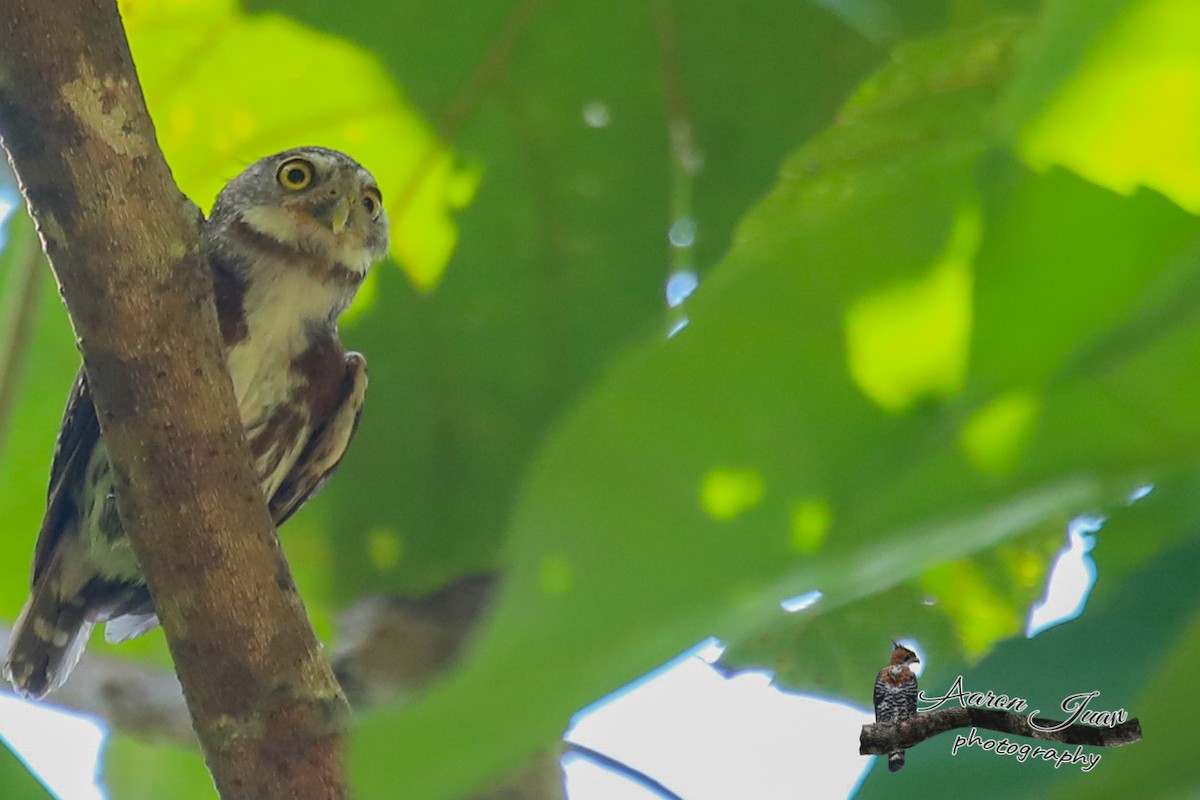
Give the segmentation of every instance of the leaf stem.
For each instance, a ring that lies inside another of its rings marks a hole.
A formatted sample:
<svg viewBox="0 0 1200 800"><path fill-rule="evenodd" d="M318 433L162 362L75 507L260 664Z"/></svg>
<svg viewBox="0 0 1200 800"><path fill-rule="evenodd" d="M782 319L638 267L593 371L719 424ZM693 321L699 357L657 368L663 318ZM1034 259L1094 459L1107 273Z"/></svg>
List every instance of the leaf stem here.
<svg viewBox="0 0 1200 800"><path fill-rule="evenodd" d="M564 741L566 752L575 754L593 761L617 773L659 795L666 800L683 800L683 798L669 789L657 780L625 763L605 754L584 745L568 741Z"/></svg>

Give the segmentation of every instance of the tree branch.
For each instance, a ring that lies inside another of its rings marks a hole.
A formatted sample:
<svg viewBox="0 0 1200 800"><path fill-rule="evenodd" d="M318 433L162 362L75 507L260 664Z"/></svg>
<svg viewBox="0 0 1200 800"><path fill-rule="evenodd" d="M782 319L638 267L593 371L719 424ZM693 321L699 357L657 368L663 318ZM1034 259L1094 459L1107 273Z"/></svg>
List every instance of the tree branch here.
<svg viewBox="0 0 1200 800"><path fill-rule="evenodd" d="M431 594L415 597L375 595L364 597L340 615L332 658L334 669L355 711L366 711L416 695L452 667L494 592L495 580L491 573L464 577ZM46 700L65 709L95 716L120 733L149 741L166 741L189 748L198 746L178 680L168 672L121 659L85 653L69 680ZM7 649L11 629L0 625L0 653Z"/></svg>
<svg viewBox="0 0 1200 800"><path fill-rule="evenodd" d="M210 278L199 247L200 213L176 188L155 139L114 0L10 0L0 21L0 131L74 324L116 480L119 513L153 595L208 765L224 800L344 798L339 742L347 708L295 591L247 454L218 334Z"/></svg>
<svg viewBox="0 0 1200 800"><path fill-rule="evenodd" d="M463 648L490 604L496 588L496 576L491 573L480 573L460 578L429 594L416 596L370 595L361 598L339 615L336 638L331 657L335 673L354 709L359 711L405 700L425 690L436 678L443 677L457 662Z"/></svg>
<svg viewBox="0 0 1200 800"><path fill-rule="evenodd" d="M1135 718L1110 728L1101 728L1075 724L1056 731L1040 731L1029 726L1027 715L988 709L958 707L923 713L899 723L880 723L863 725L860 735L860 755L877 755L912 747L936 735L958 728L975 727L1045 741L1052 741L1066 744L1105 747L1118 747L1141 740L1140 722ZM1047 727L1053 727L1062 723L1051 720L1039 720Z"/></svg>
<svg viewBox="0 0 1200 800"><path fill-rule="evenodd" d="M52 693L45 702L63 709L95 717L116 731L147 742L164 743L190 748L199 747L178 679L170 672L116 658L85 654L67 683ZM0 632L0 651L6 649L11 630L5 626ZM12 692L6 685L3 691Z"/></svg>
<svg viewBox="0 0 1200 800"><path fill-rule="evenodd" d="M492 573L465 576L432 593L418 596L366 596L340 615L333 663L357 712L418 694L453 667L494 594L496 579ZM190 747L197 746L178 681L170 673L116 659L88 654L81 661L69 682L51 695L49 702L97 717L122 733L141 739ZM496 781L492 788L473 794L469 800L564 800L558 747L539 753ZM0 627L0 652L6 648L9 631Z"/></svg>

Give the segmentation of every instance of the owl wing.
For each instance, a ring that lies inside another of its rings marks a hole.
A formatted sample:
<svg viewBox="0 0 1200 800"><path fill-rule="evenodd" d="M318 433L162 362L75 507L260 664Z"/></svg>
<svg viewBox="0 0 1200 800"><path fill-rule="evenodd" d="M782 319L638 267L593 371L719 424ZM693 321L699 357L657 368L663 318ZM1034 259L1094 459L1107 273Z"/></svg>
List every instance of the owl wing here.
<svg viewBox="0 0 1200 800"><path fill-rule="evenodd" d="M918 693L918 685L916 679L914 678L904 687L903 702L904 709L903 714L905 718L917 715Z"/></svg>
<svg viewBox="0 0 1200 800"><path fill-rule="evenodd" d="M882 707L887 693L887 688L884 677L885 670L880 672L874 685L873 698L873 705L876 717L876 722L884 721L880 719Z"/></svg>
<svg viewBox="0 0 1200 800"><path fill-rule="evenodd" d="M100 430L95 407L89 391L85 370L81 367L73 384L62 419L53 457L47 499L47 508L36 545L33 566L34 582L49 562L66 528L66 522L72 511L71 489L79 484L92 452L100 437Z"/></svg>
<svg viewBox="0 0 1200 800"><path fill-rule="evenodd" d="M367 386L367 372L365 359L360 353L350 352L345 355L345 367L340 396L333 410L322 423L316 426L298 458L269 501L269 509L277 527L288 519L310 498L316 494L339 464L358 427Z"/></svg>

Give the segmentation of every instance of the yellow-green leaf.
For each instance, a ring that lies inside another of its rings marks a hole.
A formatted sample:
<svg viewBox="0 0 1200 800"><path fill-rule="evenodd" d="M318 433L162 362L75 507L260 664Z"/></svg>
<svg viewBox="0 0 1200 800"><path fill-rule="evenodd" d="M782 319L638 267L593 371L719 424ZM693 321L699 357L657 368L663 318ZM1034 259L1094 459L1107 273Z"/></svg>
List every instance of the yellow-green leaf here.
<svg viewBox="0 0 1200 800"><path fill-rule="evenodd" d="M960 212L947 249L937 264L918 281L892 286L857 300L848 308L845 319L849 373L862 391L884 409L896 412L906 410L913 402L926 397L948 396L961 390L966 378L971 327L972 263L982 235L978 209L966 208Z"/></svg>
<svg viewBox="0 0 1200 800"><path fill-rule="evenodd" d="M1021 137L1022 155L1031 166L1042 170L1054 165L1066 166L1091 181L1127 195L1141 184L1159 191L1193 213L1200 211L1200 153L1194 144L1200 140L1200 54L1195 45L1200 36L1200 6L1190 0L1143 0L1131 3L1092 47L1082 68L1050 102L1045 113L1028 126Z"/></svg>
<svg viewBox="0 0 1200 800"><path fill-rule="evenodd" d="M391 222L391 253L417 287L428 291L438 283L457 239L451 211L470 202L480 175L458 167L452 154L402 95L397 84L374 55L351 43L275 14L246 14L234 0L123 0L120 5L136 64L165 155L181 188L206 211L221 187L247 165L268 154L299 145L316 144L346 151L370 169L382 186Z"/></svg>

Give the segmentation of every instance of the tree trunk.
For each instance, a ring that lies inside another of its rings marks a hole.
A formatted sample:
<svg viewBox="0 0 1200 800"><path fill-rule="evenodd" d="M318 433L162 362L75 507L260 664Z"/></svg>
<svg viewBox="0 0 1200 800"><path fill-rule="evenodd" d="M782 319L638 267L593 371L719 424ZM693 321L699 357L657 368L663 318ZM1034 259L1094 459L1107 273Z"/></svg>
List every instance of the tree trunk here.
<svg viewBox="0 0 1200 800"><path fill-rule="evenodd" d="M339 744L347 708L293 586L247 452L218 335L209 274L199 248L200 213L178 190L158 148L114 0L8 0L0 17L0 131L67 306L83 357L117 482L118 510L151 589L208 765L224 800L345 797Z"/></svg>

